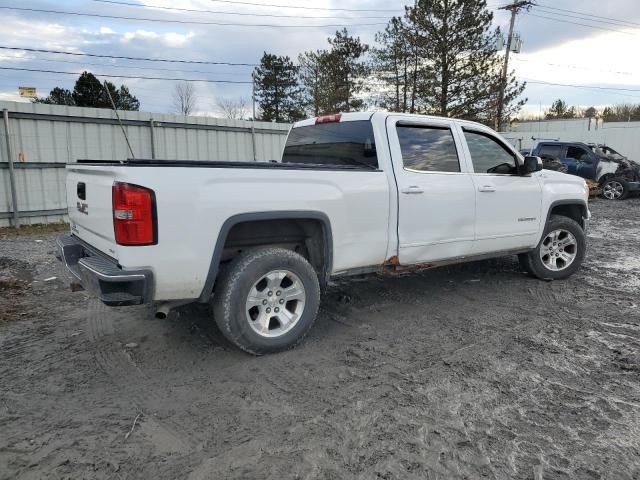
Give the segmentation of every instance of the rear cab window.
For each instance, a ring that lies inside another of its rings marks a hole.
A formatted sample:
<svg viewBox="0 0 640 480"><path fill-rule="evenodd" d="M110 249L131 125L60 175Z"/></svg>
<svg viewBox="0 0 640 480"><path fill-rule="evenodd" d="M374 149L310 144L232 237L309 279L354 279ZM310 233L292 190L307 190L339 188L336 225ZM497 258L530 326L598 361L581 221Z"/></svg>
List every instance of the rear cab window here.
<svg viewBox="0 0 640 480"><path fill-rule="evenodd" d="M292 128L285 146L282 163L314 165L329 167L348 167L374 170L378 168L377 154L372 124L368 119L361 121L353 121L326 123Z"/></svg>

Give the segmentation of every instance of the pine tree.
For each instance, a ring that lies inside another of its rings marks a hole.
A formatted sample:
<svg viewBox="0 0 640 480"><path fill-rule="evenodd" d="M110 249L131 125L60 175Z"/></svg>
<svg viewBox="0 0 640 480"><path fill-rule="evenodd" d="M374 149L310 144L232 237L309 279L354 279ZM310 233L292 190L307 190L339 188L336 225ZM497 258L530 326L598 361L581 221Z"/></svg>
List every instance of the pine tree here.
<svg viewBox="0 0 640 480"><path fill-rule="evenodd" d="M117 92L116 97L114 100L116 104L116 108L120 110L134 111L138 111L140 107L140 103L138 99L130 93L129 89L125 85L121 85Z"/></svg>
<svg viewBox="0 0 640 480"><path fill-rule="evenodd" d="M376 79L382 82L387 86L382 95L381 106L389 111L402 112L412 112L411 100L415 98L416 83L417 77L414 73L416 56L414 45L411 41L411 34L401 17L393 17L389 22L384 32L376 33L376 41L379 46L372 49L372 69Z"/></svg>
<svg viewBox="0 0 640 480"><path fill-rule="evenodd" d="M579 116L577 109L573 106L569 107L565 101L561 99L556 99L553 103L550 109L546 113L545 117L548 119L570 119L575 118Z"/></svg>
<svg viewBox="0 0 640 480"><path fill-rule="evenodd" d="M104 88L100 81L91 73L85 71L80 76L76 82L74 87L73 96L76 106L83 107L108 108L112 108L111 104L108 97L105 93ZM116 94L115 87L110 83L110 92L113 97Z"/></svg>
<svg viewBox="0 0 640 480"><path fill-rule="evenodd" d="M40 97L33 101L36 103L72 106L76 104L73 98L72 93L70 90L58 87L54 87L50 92L47 97Z"/></svg>
<svg viewBox="0 0 640 480"><path fill-rule="evenodd" d="M112 105L104 89L103 85L92 73L84 71L79 77L75 84L73 92L59 87L54 88L47 97L35 99L35 103L44 103L49 104L99 108L107 108L111 109ZM140 104L137 98L130 93L129 88L122 84L119 89L112 82L106 82L107 87L113 99L117 109L122 110L139 110Z"/></svg>
<svg viewBox="0 0 640 480"><path fill-rule="evenodd" d="M370 72L370 68L364 61L364 57L370 47L361 42L359 37L350 36L346 28L336 32L335 37L328 39L331 48L326 59L327 99L326 97L325 113L331 113L355 111L364 108L364 101L357 96L365 91L364 81Z"/></svg>
<svg viewBox="0 0 640 480"><path fill-rule="evenodd" d="M331 49L305 52L299 56L300 72L300 83L302 87L302 94L303 104L307 113L314 116L360 110L364 108L364 102L360 95L366 91L365 81L371 70L364 57L369 48L366 44L362 43L359 38L350 36L347 29L337 31L335 37L327 39Z"/></svg>
<svg viewBox="0 0 640 480"><path fill-rule="evenodd" d="M256 92L256 96L261 112L261 120L265 121L288 122L293 122L303 118L304 114L302 108L301 89L298 82L298 69L288 56L277 56L265 52L254 72Z"/></svg>
<svg viewBox="0 0 640 480"><path fill-rule="evenodd" d="M413 34L411 40L415 45L420 60L417 64L418 74L423 80L418 87L418 96L422 104L421 111L443 116L468 118L489 123L496 115L501 76L501 59L495 48L495 39L498 32L491 32L492 13L487 9L486 0L418 0L413 7L407 7L405 22ZM516 101L524 88L510 73L505 94L506 111L513 115L525 101Z"/></svg>
<svg viewBox="0 0 640 480"><path fill-rule="evenodd" d="M328 101L327 89L329 53L325 50L318 50L301 53L298 58L299 68L299 77L301 88L301 94L302 104L306 113L310 116L318 116L326 113Z"/></svg>

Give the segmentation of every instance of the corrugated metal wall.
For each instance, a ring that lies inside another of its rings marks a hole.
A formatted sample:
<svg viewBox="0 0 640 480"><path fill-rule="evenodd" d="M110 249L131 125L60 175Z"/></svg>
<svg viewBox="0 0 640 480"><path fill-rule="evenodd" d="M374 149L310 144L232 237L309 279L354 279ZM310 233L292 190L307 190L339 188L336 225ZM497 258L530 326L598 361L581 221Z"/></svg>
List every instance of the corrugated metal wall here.
<svg viewBox="0 0 640 480"><path fill-rule="evenodd" d="M10 144L14 166L18 209L21 213L21 224L62 221L66 203L64 184L65 172L63 165L81 159L120 160L130 157L127 146L114 112L106 109L84 108L0 101L0 110L7 109L9 116ZM203 117L195 117L139 112L119 112L136 158L155 158L161 160L173 160L254 161L252 127L255 131L256 161L279 160L289 128L287 124L242 121ZM5 124L0 125L0 226L9 226L12 209Z"/></svg>
<svg viewBox="0 0 640 480"><path fill-rule="evenodd" d="M507 138L517 147L525 149L536 145L538 139L566 141L570 142L599 143L606 144L622 154L635 161L640 161L640 122L614 122L604 123L600 121L596 124L595 120L581 119L571 120L551 120L536 122L523 122L503 134Z"/></svg>

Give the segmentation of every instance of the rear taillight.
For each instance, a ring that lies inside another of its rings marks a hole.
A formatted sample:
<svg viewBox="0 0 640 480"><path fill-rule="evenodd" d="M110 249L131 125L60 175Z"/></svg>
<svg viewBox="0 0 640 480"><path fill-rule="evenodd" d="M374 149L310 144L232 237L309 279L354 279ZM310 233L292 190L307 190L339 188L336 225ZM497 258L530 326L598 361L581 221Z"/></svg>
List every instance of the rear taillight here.
<svg viewBox="0 0 640 480"><path fill-rule="evenodd" d="M157 243L157 224L155 194L152 189L126 183L115 183L112 188L113 219L116 244L120 245L135 246L153 245Z"/></svg>
<svg viewBox="0 0 640 480"><path fill-rule="evenodd" d="M341 114L332 114L334 115L329 115L321 116L317 117L315 122L316 126L318 124L331 123L340 122L341 116Z"/></svg>

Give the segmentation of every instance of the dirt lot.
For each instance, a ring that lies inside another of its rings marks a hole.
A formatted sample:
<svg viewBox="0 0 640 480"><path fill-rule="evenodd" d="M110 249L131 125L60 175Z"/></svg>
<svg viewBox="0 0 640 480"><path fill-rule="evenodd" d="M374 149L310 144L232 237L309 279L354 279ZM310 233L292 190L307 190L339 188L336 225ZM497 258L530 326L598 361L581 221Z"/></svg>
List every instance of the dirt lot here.
<svg viewBox="0 0 640 480"><path fill-rule="evenodd" d="M54 233L0 238L0 479L71 478L167 478L210 479L235 478L379 478L390 479L431 478L640 479L640 222L640 198L618 203L594 202L589 254L584 268L568 281L549 283L533 280L520 273L515 257L481 262L388 279L370 278L333 286L323 302L319 318L307 340L299 348L283 354L254 358L226 346L213 324L207 307L185 307L163 321L152 320L146 307L108 309L82 292L71 294L62 280L64 272L52 256Z"/></svg>

